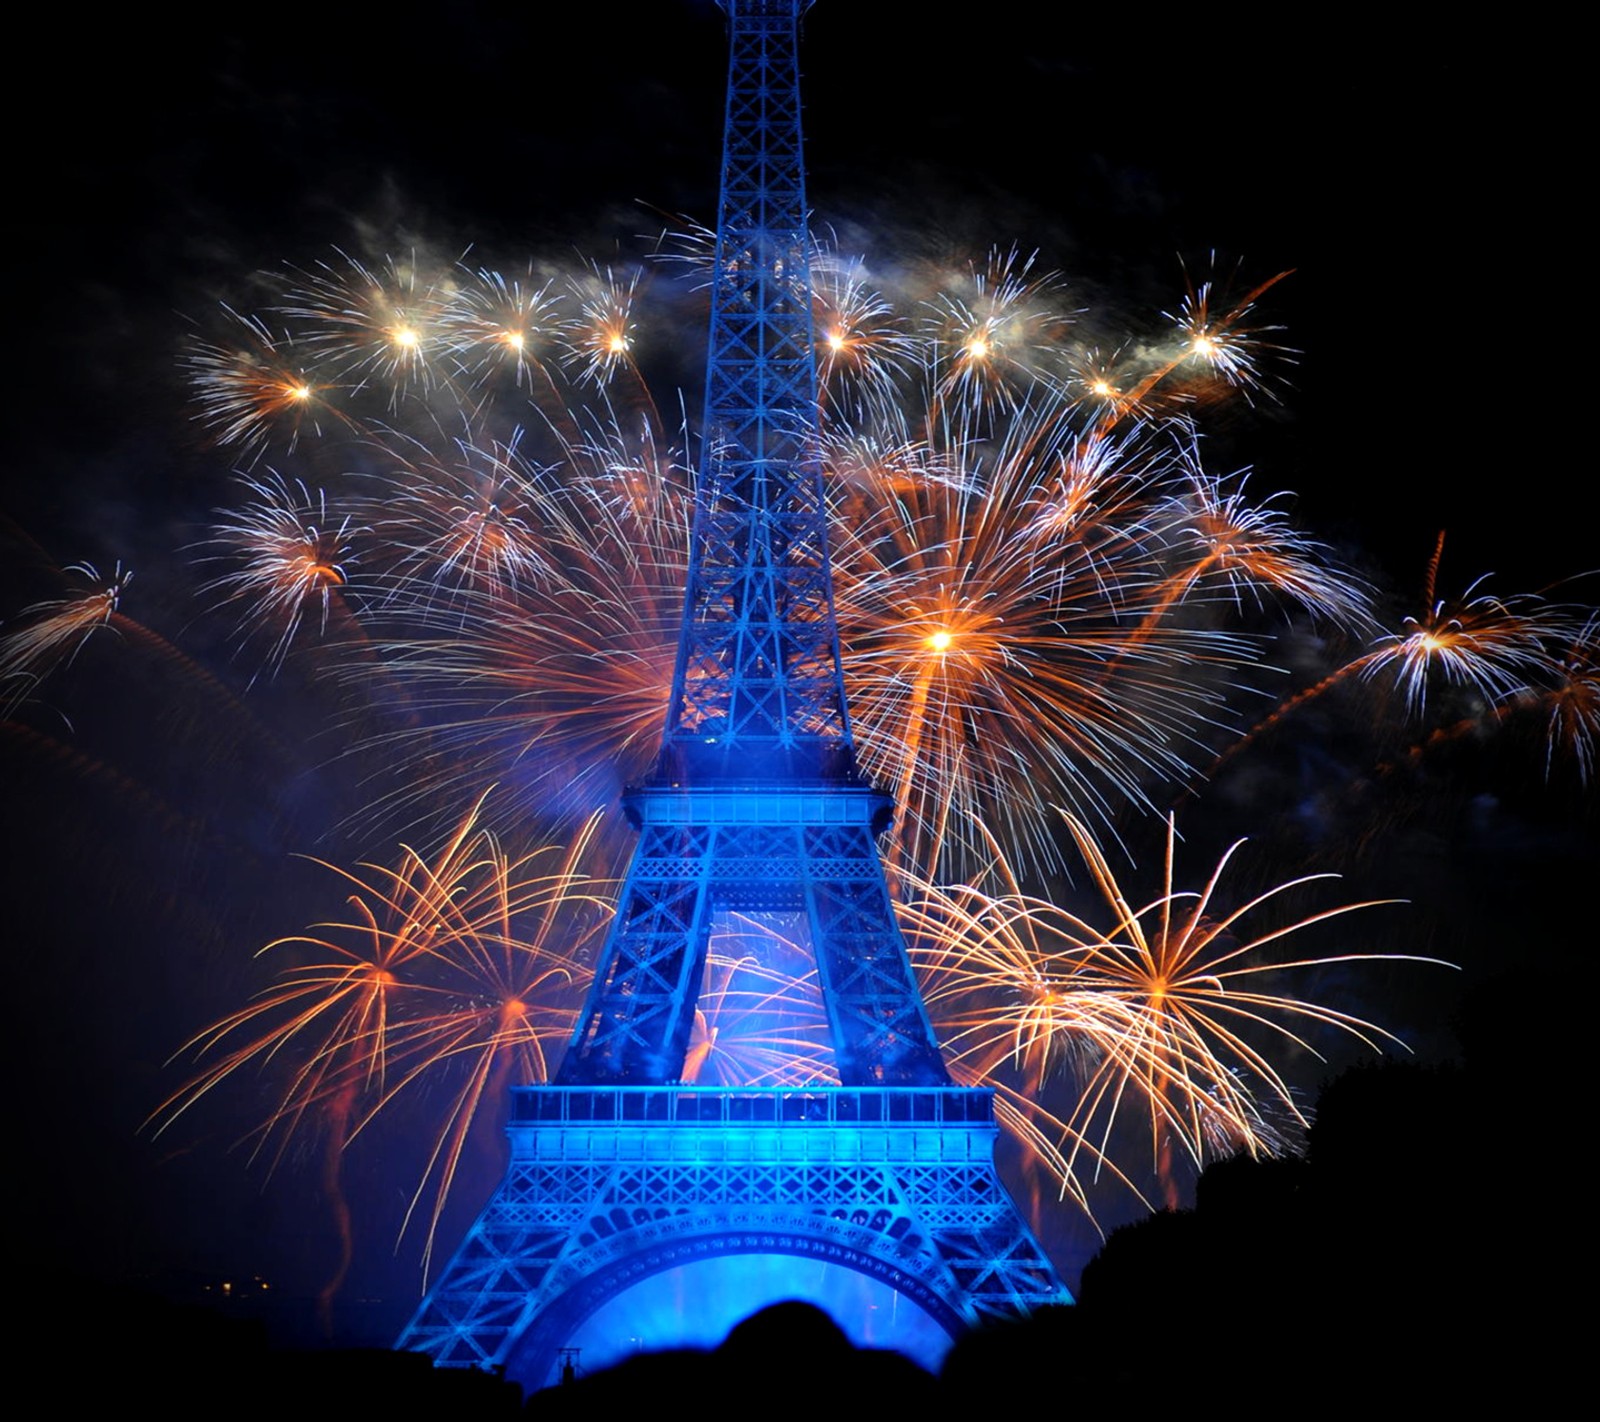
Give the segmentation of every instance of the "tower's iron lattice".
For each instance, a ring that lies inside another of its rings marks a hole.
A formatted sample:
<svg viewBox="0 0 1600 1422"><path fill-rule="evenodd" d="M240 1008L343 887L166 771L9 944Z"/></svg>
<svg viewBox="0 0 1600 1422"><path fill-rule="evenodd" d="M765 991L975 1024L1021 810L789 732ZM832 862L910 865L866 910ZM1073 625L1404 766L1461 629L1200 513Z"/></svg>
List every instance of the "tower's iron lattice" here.
<svg viewBox="0 0 1600 1422"><path fill-rule="evenodd" d="M797 19L810 0L725 0L731 43L702 461L683 620L662 750L654 775L623 801L639 839L601 962L555 1085L515 1089L508 1174L399 1340L447 1365L507 1365L515 1376L542 1382L573 1329L619 1290L675 1264L730 1254L780 1254L831 1262L889 1284L953 1334L982 1319L1070 1300L995 1174L992 1092L950 1084L896 924L876 843L892 803L857 774L842 679L815 422L817 399L797 58ZM778 915L805 926L831 1035L839 1086L722 1089L680 1085L715 915Z"/></svg>

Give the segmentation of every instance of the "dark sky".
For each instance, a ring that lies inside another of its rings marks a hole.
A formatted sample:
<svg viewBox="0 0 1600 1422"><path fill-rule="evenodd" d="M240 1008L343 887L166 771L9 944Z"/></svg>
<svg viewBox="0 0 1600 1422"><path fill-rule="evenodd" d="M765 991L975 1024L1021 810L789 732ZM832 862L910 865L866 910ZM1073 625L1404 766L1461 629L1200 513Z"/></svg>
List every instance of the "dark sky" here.
<svg viewBox="0 0 1600 1422"><path fill-rule="evenodd" d="M1588 300L1577 245L1562 39L1421 24L1378 9L1266 22L1198 11L1166 31L1151 11L1092 12L995 0L946 25L925 7L822 0L805 26L810 195L817 217L876 264L1015 244L1073 279L1091 302L1141 318L1181 294L1182 268L1241 262L1246 281L1294 268L1267 303L1299 354L1274 405L1222 442L1267 488L1296 490L1301 521L1412 596L1438 529L1450 529L1445 580L1457 587L1486 572L1503 594L1536 589L1600 563L1576 498L1587 457L1565 452L1585 372L1568 352ZM226 489L227 462L194 437L175 364L190 322L246 288L251 272L319 259L331 248L474 250L507 262L527 251L636 252L670 212L713 221L724 68L721 12L706 0L564 8L556 25L537 6L478 3L216 13L204 25L129 11L91 25L67 13L23 62L51 78L48 104L10 88L13 418L3 428L7 513L54 561L134 565L129 610L181 644L188 619L162 575ZM253 1267L239 1236L294 1236L294 1195L275 1192L215 1135L153 1146L134 1131L172 1082L159 1061L182 1038L173 1001L225 1001L239 974L214 965L217 941L291 931L268 911L277 872L219 845L182 861L229 912L187 911L150 821L102 784L86 791L65 766L76 736L114 737L122 707L161 689L110 685L97 713L54 727L57 748L13 747L17 998L25 1141L39 1152L37 1221L88 1274ZM1592 803L1568 799L1560 809L1493 809L1466 862L1507 934L1533 932L1591 848L1562 816L1592 821ZM1430 885L1455 849L1403 842L1385 878L1414 867ZM191 1227L213 1188L229 1198L233 1231ZM164 755L160 734L111 763L146 768ZM204 767L167 763L156 777L168 795ZM171 900L154 915L136 883Z"/></svg>

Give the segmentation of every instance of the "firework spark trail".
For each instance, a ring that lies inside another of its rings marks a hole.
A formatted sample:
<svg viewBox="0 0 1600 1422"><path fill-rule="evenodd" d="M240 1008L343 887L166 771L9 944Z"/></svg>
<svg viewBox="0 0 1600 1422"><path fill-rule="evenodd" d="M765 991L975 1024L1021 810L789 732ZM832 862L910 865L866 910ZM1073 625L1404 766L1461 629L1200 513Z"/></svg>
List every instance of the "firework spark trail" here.
<svg viewBox="0 0 1600 1422"><path fill-rule="evenodd" d="M1178 603L1210 589L1239 605L1248 598L1259 606L1268 594L1297 605L1317 620L1352 629L1371 628L1370 589L1335 566L1326 547L1297 530L1271 500L1255 505L1246 500L1247 473L1224 479L1210 475L1194 459L1192 445L1184 453L1193 461L1184 487L1164 496L1154 521L1180 542L1193 543L1168 581L1168 587L1146 618L1155 625Z"/></svg>
<svg viewBox="0 0 1600 1422"><path fill-rule="evenodd" d="M1548 645L1551 610L1534 597L1516 597L1508 599L1476 594L1479 580L1458 602L1435 602L1421 617L1406 619L1404 631L1386 637L1360 661L1360 675L1368 681L1391 675L1404 696L1409 711L1419 714L1425 709L1430 680L1434 679L1474 692L1491 705L1526 691L1530 677L1553 670Z"/></svg>
<svg viewBox="0 0 1600 1422"><path fill-rule="evenodd" d="M110 577L103 577L91 563L69 565L63 572L83 578L88 586L61 598L36 603L22 611L23 625L7 633L0 641L0 714L9 717L43 680L60 667L70 664L97 630L112 626L122 594L133 575L118 563Z"/></svg>
<svg viewBox="0 0 1600 1422"><path fill-rule="evenodd" d="M1600 618L1590 616L1556 655L1556 674L1550 684L1535 691L1530 701L1545 717L1546 731L1545 775L1548 779L1557 756L1569 756L1576 765L1580 784L1587 786L1593 773L1600 741Z"/></svg>
<svg viewBox="0 0 1600 1422"><path fill-rule="evenodd" d="M577 371L579 383L602 390L614 387L625 374L633 402L659 426L655 403L636 362L638 326L635 310L643 275L638 269L619 275L613 268L595 266L572 282L573 294L580 308L572 330L568 365Z"/></svg>
<svg viewBox="0 0 1600 1422"><path fill-rule="evenodd" d="M348 419L329 404L330 390L313 376L289 336L275 337L261 316L243 316L224 305L230 328L222 340L195 340L182 361L195 393L196 420L210 430L217 443L237 447L248 465L253 465L274 441L280 441L285 454L293 455L303 431L321 437L323 419Z"/></svg>
<svg viewBox="0 0 1600 1422"><path fill-rule="evenodd" d="M1216 371L1227 384L1247 394L1261 385L1261 359L1270 352L1286 353L1282 347L1264 340L1264 334L1279 327L1255 328L1248 321L1261 295L1293 273L1284 271L1267 280L1218 315L1214 311L1215 284L1211 279L1191 287L1177 313L1169 317L1187 342L1187 353L1197 358Z"/></svg>
<svg viewBox="0 0 1600 1422"><path fill-rule="evenodd" d="M392 552L394 572L385 579L389 597L438 594L448 603L456 592L472 588L511 598L547 583L553 575L548 547L537 525L542 516L532 492L546 477L520 454L520 440L482 445L463 437L452 441L447 453L439 455L424 442L397 437L391 440L378 496L371 498L374 541Z"/></svg>
<svg viewBox="0 0 1600 1422"><path fill-rule="evenodd" d="M475 388L487 385L509 369L517 387L538 387L544 393L559 399L556 380L545 361L563 357L573 321L566 313L566 300L561 292L552 291L553 277L535 284L531 266L526 280L480 266L469 273L439 318L446 347L456 367Z"/></svg>
<svg viewBox="0 0 1600 1422"><path fill-rule="evenodd" d="M1537 720L1542 727L1544 778L1548 784L1559 761L1571 760L1580 787L1588 787L1600 738L1600 660L1596 646L1596 620L1592 615L1579 621L1573 609L1546 609L1541 619L1546 661L1527 682L1497 704L1481 707L1451 724L1430 729L1425 739L1408 747L1403 761L1413 764L1438 747L1523 719ZM1378 774L1387 774L1396 768L1397 761L1379 764Z"/></svg>
<svg viewBox="0 0 1600 1422"><path fill-rule="evenodd" d="M1182 416L1189 419L1195 406L1233 393L1249 400L1256 391L1267 390L1273 361L1293 359L1292 349L1265 338L1281 328L1257 323L1253 318L1260 297L1294 273L1289 269L1263 281L1238 300L1220 301L1214 280L1190 286L1176 314L1162 313L1179 335L1175 344L1141 342L1131 354L1125 341L1105 357L1094 344L1070 352L1067 387L1085 399L1091 415L1087 427L1091 437L1108 434L1128 424Z"/></svg>
<svg viewBox="0 0 1600 1422"><path fill-rule="evenodd" d="M319 261L312 270L297 272L298 281L274 310L310 353L313 364L331 370L339 381L361 389L370 384L386 392L392 409L397 409L408 394L427 393L436 381L449 378L450 325L446 313L455 285L454 272L431 277L415 260L389 259L375 272L359 260L339 250L336 261Z"/></svg>
<svg viewBox="0 0 1600 1422"><path fill-rule="evenodd" d="M1396 954L1348 953L1284 959L1265 951L1288 936L1385 900L1340 905L1245 938L1240 922L1284 894L1331 875L1313 875L1280 884L1231 909L1218 910L1219 885L1239 843L1226 853L1198 892L1175 888L1176 823L1169 819L1164 883L1158 897L1135 909L1087 827L1068 816L1067 825L1112 922L1105 930L1052 902L1027 895L1002 857L991 870L998 894L971 884L947 889L925 881L904 916L930 1010L957 1062L985 1079L1019 1071L1024 1099L1036 1099L1052 1075L1067 1075L1078 1088L1077 1104L1062 1120L1057 1173L1065 1189L1085 1145L1099 1158L1110 1157L1113 1130L1124 1111L1142 1115L1165 1199L1177 1198L1169 1152L1174 1146L1197 1165L1226 1152L1279 1153L1287 1142L1274 1118L1305 1125L1294 1092L1261 1043L1276 1037L1317 1056L1307 1028L1334 1027L1375 1049L1400 1041L1381 1027L1332 1006L1265 990L1265 978L1349 961L1439 961Z"/></svg>
<svg viewBox="0 0 1600 1422"><path fill-rule="evenodd" d="M1567 706L1580 714L1572 729L1581 737L1587 689L1581 669L1583 637L1573 610L1529 594L1503 598L1478 593L1482 577L1455 599L1435 597L1444 541L1441 531L1426 571L1421 614L1404 618L1398 631L1383 635L1369 649L1285 700L1227 747L1212 764L1213 773L1299 709L1353 678L1370 684L1387 683L1400 693L1408 716L1418 720L1426 713L1429 688L1440 684L1463 691L1479 703L1469 723L1543 698L1546 692L1566 686L1571 694Z"/></svg>
<svg viewBox="0 0 1600 1422"><path fill-rule="evenodd" d="M812 281L821 421L825 427L840 415L847 421L893 411L901 383L910 377L918 364L918 344L890 302L868 284L861 262L842 260L830 251L821 251L813 266Z"/></svg>

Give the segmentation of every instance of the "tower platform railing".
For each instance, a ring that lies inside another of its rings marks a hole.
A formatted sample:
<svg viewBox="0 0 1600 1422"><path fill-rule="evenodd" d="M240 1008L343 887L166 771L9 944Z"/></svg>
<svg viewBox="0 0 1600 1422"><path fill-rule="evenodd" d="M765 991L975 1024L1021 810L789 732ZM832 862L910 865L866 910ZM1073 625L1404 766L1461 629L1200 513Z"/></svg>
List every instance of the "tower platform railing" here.
<svg viewBox="0 0 1600 1422"><path fill-rule="evenodd" d="M514 1088L511 1126L576 1125L687 1127L764 1125L799 1128L871 1125L877 1127L987 1126L994 1130L993 1089L984 1087L870 1088L825 1086L741 1087L667 1085L663 1086L539 1086Z"/></svg>

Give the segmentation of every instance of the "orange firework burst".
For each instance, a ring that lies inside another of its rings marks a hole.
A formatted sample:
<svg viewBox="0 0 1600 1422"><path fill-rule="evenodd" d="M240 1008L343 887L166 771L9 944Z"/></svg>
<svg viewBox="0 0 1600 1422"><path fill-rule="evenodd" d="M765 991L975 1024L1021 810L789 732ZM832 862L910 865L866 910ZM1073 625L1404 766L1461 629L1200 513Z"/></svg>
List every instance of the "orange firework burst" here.
<svg viewBox="0 0 1600 1422"><path fill-rule="evenodd" d="M1373 649L1345 670L1358 670L1366 680L1392 675L1412 712L1420 712L1425 706L1430 680L1466 688L1492 705L1525 690L1530 677L1552 670L1549 637L1563 622L1562 616L1539 599L1527 596L1504 599L1477 592L1484 580L1475 581L1459 599L1436 599L1436 582L1445 538L1441 532L1428 568L1422 614L1404 619L1403 630L1382 638Z"/></svg>
<svg viewBox="0 0 1600 1422"><path fill-rule="evenodd" d="M547 1048L569 1034L586 970L578 966L584 945L604 924L606 899L582 867L596 825L592 819L566 846L546 846L513 857L480 822L481 798L437 853L427 857L404 845L398 868L362 863L358 873L320 862L349 885L349 917L269 944L261 952L290 959L273 984L248 1005L198 1034L187 1046L205 1065L155 1113L163 1131L216 1087L245 1069L278 1072L277 1103L255 1134L257 1150L312 1126L327 1131L329 1150L341 1151L379 1114L409 1092L442 1083L449 1100L406 1216L406 1226L431 1190L427 1229L429 1247L470 1131L485 1106L497 1111L507 1086L547 1080Z"/></svg>
<svg viewBox="0 0 1600 1422"><path fill-rule="evenodd" d="M1110 1155L1112 1132L1123 1112L1143 1117L1164 1196L1175 1203L1174 1151L1196 1163L1236 1150L1274 1154L1286 1146L1280 1122L1306 1124L1293 1090L1268 1053L1274 1038L1316 1055L1307 1028L1334 1027L1373 1047L1400 1043L1386 1030L1337 1008L1268 990L1270 981L1283 974L1359 960L1437 962L1403 955L1350 953L1284 959L1268 950L1293 934L1382 901L1339 905L1246 937L1241 922L1281 896L1331 874L1294 879L1223 910L1218 887L1239 843L1225 854L1198 892L1174 887L1176 828L1169 819L1164 883L1156 898L1135 909L1086 826L1069 816L1066 823L1110 915L1110 927L1099 927L1056 904L1027 894L998 853L989 872L999 892L970 885L944 889L924 882L904 916L930 1008L956 1061L981 1077L1020 1078L1022 1100L1037 1100L1053 1075L1066 1075L1077 1087L1077 1103L1060 1121L1058 1170L1065 1188L1083 1150L1097 1163Z"/></svg>
<svg viewBox="0 0 1600 1422"><path fill-rule="evenodd" d="M1227 480L1210 475L1193 462L1180 488L1164 498L1158 521L1179 543L1188 545L1169 581L1163 604L1200 594L1220 595L1238 603L1248 598L1258 603L1268 595L1300 606L1314 616L1351 629L1371 627L1370 590L1334 565L1325 547L1298 531L1271 501L1252 505L1245 496L1246 473Z"/></svg>
<svg viewBox="0 0 1600 1422"><path fill-rule="evenodd" d="M208 428L219 444L237 447L251 464L272 444L277 442L286 453L293 452L303 431L321 435L321 417L333 413L327 403L329 390L298 356L289 337L275 337L260 317L239 315L224 305L229 327L228 335L220 341L194 341L183 362L192 382L198 408L195 418Z"/></svg>
<svg viewBox="0 0 1600 1422"><path fill-rule="evenodd" d="M1528 594L1505 599L1480 593L1481 578L1456 599L1435 597L1444 539L1440 533L1426 572L1423 609L1417 616L1404 618L1398 631L1382 636L1367 650L1283 702L1220 755L1218 765L1236 755L1297 710L1351 680L1394 686L1412 718L1426 712L1429 693L1443 687L1464 692L1471 711L1459 730L1475 724L1480 717L1498 718L1530 703L1542 703L1556 688L1567 687L1570 694L1565 709L1552 701L1553 734L1576 712L1579 720L1570 727L1581 735L1583 705L1587 695L1584 672L1584 634L1577 630L1571 610Z"/></svg>
<svg viewBox="0 0 1600 1422"><path fill-rule="evenodd" d="M997 445L956 444L917 479L899 462L889 469L887 487L872 489L870 469L853 468L842 520L850 532L838 558L837 600L847 683L863 760L874 776L895 787L899 828L893 863L934 874L946 849L964 857L985 820L1003 822L1014 841L1049 859L1048 806L1059 801L1088 814L1105 815L1109 796L1142 804L1148 783L1185 778L1196 727L1220 713L1219 677L1255 655L1249 641L1170 616L1177 600L1165 591L1161 543L1144 523L1151 466L1140 447L1101 440L1076 447L1050 407L1038 418L1015 421Z"/></svg>
<svg viewBox="0 0 1600 1422"><path fill-rule="evenodd" d="M1556 676L1534 696L1535 705L1543 711L1546 719L1546 777L1558 755L1569 756L1576 766L1581 784L1587 785L1593 772L1600 738L1600 621L1591 616L1555 656Z"/></svg>

